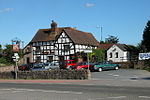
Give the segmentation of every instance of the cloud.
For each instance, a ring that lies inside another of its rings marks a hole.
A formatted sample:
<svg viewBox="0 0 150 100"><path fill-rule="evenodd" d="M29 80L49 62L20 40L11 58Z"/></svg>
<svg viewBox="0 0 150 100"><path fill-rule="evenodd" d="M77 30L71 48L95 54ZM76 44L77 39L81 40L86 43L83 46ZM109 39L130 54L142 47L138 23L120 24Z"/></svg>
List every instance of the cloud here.
<svg viewBox="0 0 150 100"><path fill-rule="evenodd" d="M6 9L2 9L1 8L0 13L10 12L14 10L13 8L4 8Z"/></svg>
<svg viewBox="0 0 150 100"><path fill-rule="evenodd" d="M96 5L93 3L86 3L86 5L84 6L88 7L86 8L93 7Z"/></svg>

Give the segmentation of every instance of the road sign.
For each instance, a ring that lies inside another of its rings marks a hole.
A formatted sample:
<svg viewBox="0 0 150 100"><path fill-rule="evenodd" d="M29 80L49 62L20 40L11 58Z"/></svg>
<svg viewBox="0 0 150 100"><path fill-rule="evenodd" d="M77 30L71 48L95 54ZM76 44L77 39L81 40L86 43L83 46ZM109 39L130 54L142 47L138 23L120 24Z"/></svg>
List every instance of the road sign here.
<svg viewBox="0 0 150 100"><path fill-rule="evenodd" d="M143 60L150 59L150 53L139 53L139 60Z"/></svg>

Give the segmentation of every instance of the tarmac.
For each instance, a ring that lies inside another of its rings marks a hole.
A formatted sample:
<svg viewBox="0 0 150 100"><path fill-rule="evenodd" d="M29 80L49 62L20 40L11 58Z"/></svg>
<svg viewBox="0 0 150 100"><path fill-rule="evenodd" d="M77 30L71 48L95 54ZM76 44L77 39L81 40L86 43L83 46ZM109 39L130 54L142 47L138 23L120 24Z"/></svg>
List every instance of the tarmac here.
<svg viewBox="0 0 150 100"><path fill-rule="evenodd" d="M139 79L135 80L114 80L106 79L96 80L92 79L88 80L2 80L1 78L0 83L18 83L22 84L20 83L33 84L67 84L82 85L87 85L91 86L92 85L107 86L117 86L122 87L120 86L125 87L150 87L150 80L139 80L141 79L137 80Z"/></svg>

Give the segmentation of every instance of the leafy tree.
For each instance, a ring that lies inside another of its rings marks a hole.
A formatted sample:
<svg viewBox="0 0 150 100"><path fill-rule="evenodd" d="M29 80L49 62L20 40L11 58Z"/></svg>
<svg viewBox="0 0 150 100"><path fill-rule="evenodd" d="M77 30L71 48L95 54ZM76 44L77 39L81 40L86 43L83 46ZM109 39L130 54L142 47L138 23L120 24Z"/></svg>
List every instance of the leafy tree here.
<svg viewBox="0 0 150 100"><path fill-rule="evenodd" d="M142 45L145 46L146 50L146 52L150 52L150 19L147 23L147 25L146 25L144 30L143 35Z"/></svg>
<svg viewBox="0 0 150 100"><path fill-rule="evenodd" d="M8 56L6 56L6 60L9 62L12 62L12 58L13 54L12 49L12 45L6 45L6 49L4 49L4 53Z"/></svg>
<svg viewBox="0 0 150 100"><path fill-rule="evenodd" d="M0 60L0 63L7 64L12 64L13 62L12 55L13 57L12 46L13 45L6 45L4 49L3 50L3 55Z"/></svg>
<svg viewBox="0 0 150 100"><path fill-rule="evenodd" d="M0 43L0 59L2 56L3 50L2 49L2 45Z"/></svg>
<svg viewBox="0 0 150 100"><path fill-rule="evenodd" d="M108 39L107 37L105 43L114 43L115 44L119 42L119 38L116 36L109 35Z"/></svg>
<svg viewBox="0 0 150 100"><path fill-rule="evenodd" d="M91 60L96 60L91 62L101 62L105 60L105 50L101 49L93 49L93 52L91 56L90 57ZM94 59L92 58L95 57Z"/></svg>
<svg viewBox="0 0 150 100"><path fill-rule="evenodd" d="M2 49L2 45L0 43L0 52Z"/></svg>

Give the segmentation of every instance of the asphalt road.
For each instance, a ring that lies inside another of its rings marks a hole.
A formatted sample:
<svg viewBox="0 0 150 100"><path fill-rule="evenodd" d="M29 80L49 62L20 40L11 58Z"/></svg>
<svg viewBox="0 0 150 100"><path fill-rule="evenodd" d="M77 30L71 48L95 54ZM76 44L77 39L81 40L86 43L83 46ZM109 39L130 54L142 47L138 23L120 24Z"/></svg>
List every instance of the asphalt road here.
<svg viewBox="0 0 150 100"><path fill-rule="evenodd" d="M89 80L85 80L81 81L77 80L47 80L34 80L36 81L28 80L0 80L0 100L150 100L150 83L149 76L150 78L150 73L145 71L139 70L116 70L118 71L111 70L113 71L95 72L91 74L91 79Z"/></svg>
<svg viewBox="0 0 150 100"><path fill-rule="evenodd" d="M29 84L21 83L23 84L17 83L0 83L0 100L149 100L150 98L150 88L136 87L122 87L108 86L90 85L82 85L64 84Z"/></svg>

